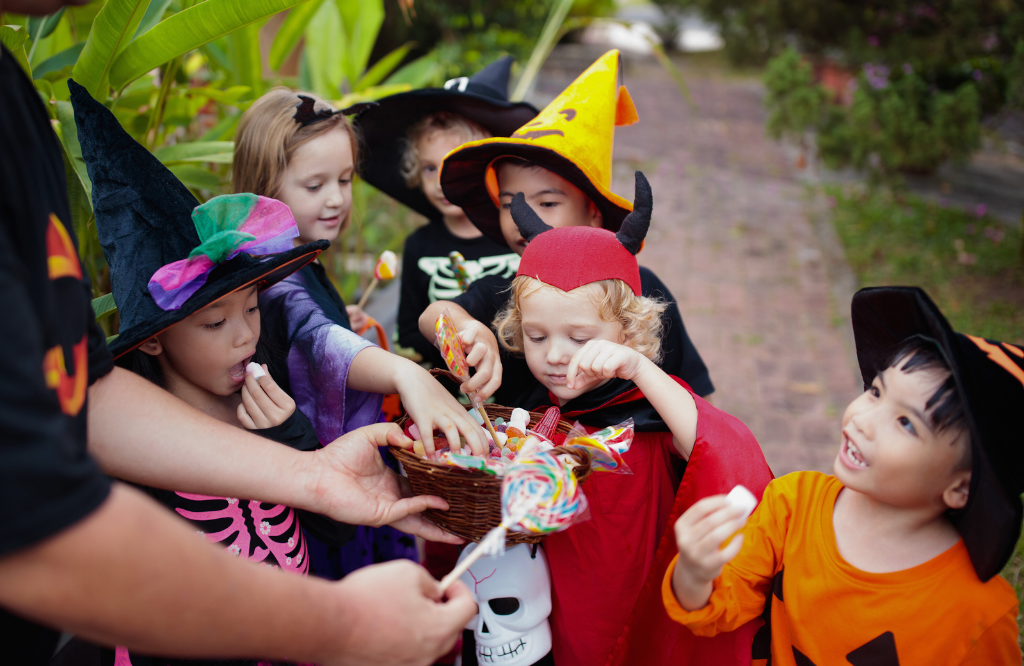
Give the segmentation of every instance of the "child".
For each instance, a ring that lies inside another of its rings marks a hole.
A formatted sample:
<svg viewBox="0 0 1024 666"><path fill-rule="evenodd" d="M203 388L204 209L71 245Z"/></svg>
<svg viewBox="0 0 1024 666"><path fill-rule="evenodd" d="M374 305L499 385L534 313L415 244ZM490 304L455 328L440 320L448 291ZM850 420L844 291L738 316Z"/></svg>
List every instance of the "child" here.
<svg viewBox="0 0 1024 666"><path fill-rule="evenodd" d="M379 420L382 393L397 393L422 433L432 433L436 426L457 442L460 432L473 450L483 450L482 431L461 406L427 371L410 361L384 351L351 332L344 303L319 263L312 263L261 294L260 304L270 335L286 346L287 372L281 384L295 397L299 410L309 417L321 442L330 442L348 431ZM318 240L333 241L347 226L351 213L351 185L358 153L354 133L343 115L310 96L278 88L261 97L243 115L239 125L234 161L233 184L236 191L247 191L281 200L294 213L299 232L296 243ZM314 547L314 565L320 575L336 578L359 567L400 557L416 560L414 541L390 528L359 528L356 540L339 555Z"/></svg>
<svg viewBox="0 0 1024 666"><path fill-rule="evenodd" d="M291 240L299 235L290 212L282 203L250 194L217 197L202 205L155 158L124 133L114 116L74 82L70 82L79 134L97 205L97 229L110 270L110 279L120 318L120 333L109 345L117 363L147 378L195 408L228 423L301 450L314 448L318 443L311 425L268 373L258 378L246 370L250 363L270 360L261 332L258 292L315 259L328 244L321 240L295 248ZM352 528L321 516L255 500L209 496L145 488L156 499L191 523L210 542L219 543L236 556L303 575L310 569L303 527L337 548L351 537ZM150 663L149 658L132 654L136 666ZM118 648L120 663L128 663L125 648Z"/></svg>
<svg viewBox="0 0 1024 666"><path fill-rule="evenodd" d="M512 290L512 297L495 322L500 342L510 352L523 354L532 375L542 387L541 396L522 405L533 410L554 402L561 410L563 418L580 421L590 432L632 418L638 431L625 458L632 474L599 475L589 479L584 487L589 500L591 519L544 540L552 577L552 625L554 662L560 666L605 664L627 622L654 559L659 539L669 522L676 482L672 459L721 455L731 447L734 456L745 461L735 476L758 493L771 477L757 444L740 449L727 444L709 455L704 440L709 430L745 431L742 424L708 406L682 382L655 365L660 353L661 316L666 304L641 295L641 278L635 255L644 241L651 214L651 194L645 178L637 171L637 203L617 233L592 227L552 228L539 219L519 192L509 206L523 238L528 240Z"/></svg>
<svg viewBox="0 0 1024 666"><path fill-rule="evenodd" d="M857 351L867 391L845 409L833 477L815 472L796 472L771 482L745 528L743 516L719 496L709 497L691 507L677 522L678 562L664 577L664 603L670 615L700 635L711 635L763 615L767 623L755 644L754 659L777 664L1020 664L1016 593L998 574L1013 553L1021 525L1024 470L1020 453L1019 418L1024 402L1024 352L1017 346L956 333L922 289L886 286L859 291L851 304ZM722 543L742 527L742 532L723 548Z"/></svg>
<svg viewBox="0 0 1024 666"><path fill-rule="evenodd" d="M625 87L619 85L619 52L610 50L582 74L535 118L507 138L495 138L467 143L446 157L440 180L449 201L461 207L484 234L522 254L526 243L517 231L509 210L512 195L520 191L546 223L554 227L587 225L616 231L633 206L610 190L614 128L637 122L636 111ZM478 395L495 395L496 402L517 406L523 395L537 386L521 359L499 351L489 326L508 298L509 280L495 274L474 282L468 291L449 303L434 303L419 318L419 328L428 339L439 311L448 307L465 345L481 359L469 389L484 387ZM679 311L669 290L649 269L640 268L642 294L664 300L661 368L685 380L699 395L708 396L714 389L703 361L687 335ZM579 257L576 261L591 261L589 257Z"/></svg>
<svg viewBox="0 0 1024 666"><path fill-rule="evenodd" d="M505 245L482 234L459 207L448 202L441 190L438 177L444 156L466 142L497 136L507 136L537 115L537 109L529 104L508 102L507 93L512 57L495 61L471 77L449 80L443 88L420 89L386 97L357 116L353 123L367 147L358 171L368 183L428 218L428 224L412 233L404 244L398 323L398 342L413 349L435 367L445 367L432 336L424 337L418 329L417 318L430 303L453 298L463 292L450 265L449 254L455 250L463 255L469 280L493 274L509 281L514 274L520 258Z"/></svg>

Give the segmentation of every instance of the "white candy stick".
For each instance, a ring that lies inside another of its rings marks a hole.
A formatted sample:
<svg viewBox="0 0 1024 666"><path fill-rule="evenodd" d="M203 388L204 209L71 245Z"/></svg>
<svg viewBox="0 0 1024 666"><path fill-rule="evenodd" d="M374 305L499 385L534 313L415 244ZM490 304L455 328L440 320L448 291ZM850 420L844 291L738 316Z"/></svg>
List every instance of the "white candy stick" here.
<svg viewBox="0 0 1024 666"><path fill-rule="evenodd" d="M741 485L737 485L727 494L727 500L732 506L743 509L743 519L747 520L757 505L757 499L748 489Z"/></svg>
<svg viewBox="0 0 1024 666"><path fill-rule="evenodd" d="M253 375L254 379L258 380L259 379L267 374L262 367L258 364L254 362L250 362L246 368L246 373Z"/></svg>

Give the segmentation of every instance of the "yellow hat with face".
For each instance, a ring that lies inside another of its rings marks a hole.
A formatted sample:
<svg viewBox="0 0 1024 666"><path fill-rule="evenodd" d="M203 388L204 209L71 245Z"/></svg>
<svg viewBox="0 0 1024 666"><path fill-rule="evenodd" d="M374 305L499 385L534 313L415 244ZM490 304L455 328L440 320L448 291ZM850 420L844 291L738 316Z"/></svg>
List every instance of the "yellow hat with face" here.
<svg viewBox="0 0 1024 666"><path fill-rule="evenodd" d="M602 214L605 228L616 232L632 206L630 202L611 191L612 157L615 127L629 125L638 121L636 109L626 88L621 83L621 60L619 51L611 50L597 60L531 121L521 127L509 137L496 137L466 143L447 155L442 166L440 179L446 198L463 209L469 218L482 232L504 244L499 222L498 189L493 163L504 157L516 157L549 169L582 190L593 202Z"/></svg>

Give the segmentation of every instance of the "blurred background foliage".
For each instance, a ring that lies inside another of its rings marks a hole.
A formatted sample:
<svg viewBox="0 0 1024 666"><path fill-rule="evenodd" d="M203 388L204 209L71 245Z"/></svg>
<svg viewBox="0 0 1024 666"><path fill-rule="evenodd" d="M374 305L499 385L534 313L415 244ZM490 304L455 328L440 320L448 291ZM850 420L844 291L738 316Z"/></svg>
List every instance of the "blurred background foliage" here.
<svg viewBox="0 0 1024 666"><path fill-rule="evenodd" d="M241 113L264 92L277 84L312 91L341 107L418 87L442 84L448 78L470 73L508 53L524 63L536 48L545 56L554 43L537 43L549 18L572 6L569 18L610 11L613 0L503 0L488 4L473 1L405 0L96 0L82 7L67 7L48 17L32 18L8 13L0 16L0 37L32 80L44 102L64 151L68 188L82 260L98 296L109 291L108 273L97 238L91 200L91 187L77 139L67 82L72 77L111 109L127 132L153 152L201 201L229 191L234 136ZM325 258L348 298L356 288L364 255L400 248L406 234L421 220L364 183L356 183L353 226ZM106 298L95 304L110 332L117 329L112 299Z"/></svg>

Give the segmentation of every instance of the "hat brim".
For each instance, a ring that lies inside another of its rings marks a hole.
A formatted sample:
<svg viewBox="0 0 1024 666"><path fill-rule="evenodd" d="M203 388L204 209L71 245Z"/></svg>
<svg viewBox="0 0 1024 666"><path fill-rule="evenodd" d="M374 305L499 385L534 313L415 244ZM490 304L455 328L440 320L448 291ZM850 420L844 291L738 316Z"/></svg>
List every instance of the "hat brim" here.
<svg viewBox="0 0 1024 666"><path fill-rule="evenodd" d="M363 147L359 168L360 176L367 182L404 205L429 218L437 217L439 213L419 188L409 188L399 171L408 130L423 118L437 112L448 111L462 116L482 126L494 136L508 136L535 117L539 110L525 102L513 103L470 92L442 89L419 89L379 99L377 105L359 114L353 121L362 139Z"/></svg>
<svg viewBox="0 0 1024 666"><path fill-rule="evenodd" d="M469 143L449 154L444 161L440 177L445 196L452 203L461 207L472 222L484 234L502 244L508 244L501 231L499 211L486 188L485 179L488 167L497 159L503 157L516 157L541 166L560 176L584 192L602 214L604 228L617 233L626 216L632 211L632 203L596 183L570 159L549 148L539 146L527 139L508 138L497 140L490 139Z"/></svg>
<svg viewBox="0 0 1024 666"><path fill-rule="evenodd" d="M253 257L243 253L215 268L207 282L177 310L162 311L162 315L148 319L143 323L122 332L108 345L115 359L133 350L147 340L161 333L190 315L234 292L255 285L262 291L292 274L317 258L331 244L325 240L318 240L281 253L260 257Z"/></svg>
<svg viewBox="0 0 1024 666"><path fill-rule="evenodd" d="M968 502L963 509L949 512L949 518L961 533L979 579L985 581L998 574L1013 554L1024 514L1020 496L1006 492L1009 480L1000 478L987 451L991 443L985 439L991 436L981 418L985 408L979 401L1000 400L999 391L993 391L993 382L1005 379L985 371L992 364L983 351L965 336L955 332L940 311L923 290L912 287L879 287L862 289L853 297L852 320L858 360L866 388L887 365L896 351L908 337L921 336L934 341L945 356L964 402L971 434L973 466ZM1002 470L1011 475L1013 470Z"/></svg>

